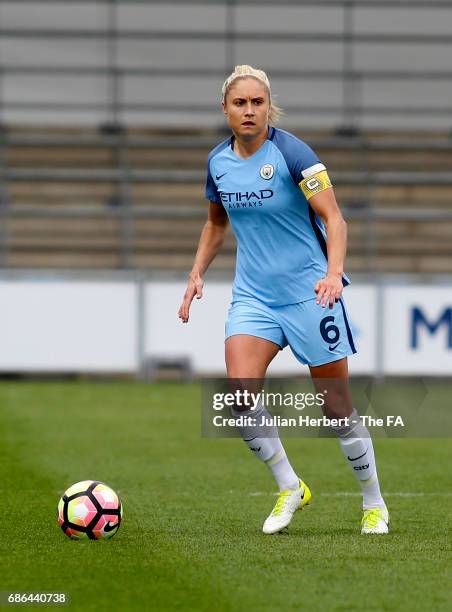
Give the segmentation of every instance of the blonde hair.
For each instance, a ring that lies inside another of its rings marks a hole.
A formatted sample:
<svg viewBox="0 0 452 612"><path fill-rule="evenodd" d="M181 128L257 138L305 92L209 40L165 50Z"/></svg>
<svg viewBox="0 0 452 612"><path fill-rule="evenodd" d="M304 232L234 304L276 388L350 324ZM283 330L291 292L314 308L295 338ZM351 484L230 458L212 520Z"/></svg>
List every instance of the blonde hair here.
<svg viewBox="0 0 452 612"><path fill-rule="evenodd" d="M256 79L264 84L268 91L270 100L269 123L276 124L283 113L283 110L278 106L275 103L271 92L270 83L266 73L262 70L256 69L249 65L237 65L234 70L225 81L222 87L222 102L225 103L228 91L231 86L237 79L250 77Z"/></svg>

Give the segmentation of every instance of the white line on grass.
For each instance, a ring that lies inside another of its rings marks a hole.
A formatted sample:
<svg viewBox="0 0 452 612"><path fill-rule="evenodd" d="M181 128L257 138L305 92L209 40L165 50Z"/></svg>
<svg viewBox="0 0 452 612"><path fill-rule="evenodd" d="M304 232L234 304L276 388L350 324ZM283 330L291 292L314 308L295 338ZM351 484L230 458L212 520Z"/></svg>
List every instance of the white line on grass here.
<svg viewBox="0 0 452 612"><path fill-rule="evenodd" d="M412 497L437 496L444 497L448 497L452 496L452 492L383 492L384 496ZM324 493L320 492L315 494L316 496L333 497L361 497L363 493L359 492L338 492ZM257 496L278 495L278 493L257 491L249 493L250 496ZM236 493L236 491L229 491L232 493Z"/></svg>

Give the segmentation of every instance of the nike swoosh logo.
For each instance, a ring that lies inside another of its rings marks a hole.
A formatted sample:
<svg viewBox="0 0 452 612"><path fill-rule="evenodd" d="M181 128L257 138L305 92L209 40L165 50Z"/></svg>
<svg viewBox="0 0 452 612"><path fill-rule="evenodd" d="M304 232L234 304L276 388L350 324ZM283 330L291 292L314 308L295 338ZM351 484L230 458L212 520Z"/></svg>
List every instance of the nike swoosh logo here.
<svg viewBox="0 0 452 612"><path fill-rule="evenodd" d="M220 175L216 175L216 180L219 180L226 174L228 173L226 172Z"/></svg>
<svg viewBox="0 0 452 612"><path fill-rule="evenodd" d="M366 451L361 455L355 458L351 458L348 456L347 455L348 460L353 461L355 461L361 458L367 453L367 448Z"/></svg>
<svg viewBox="0 0 452 612"><path fill-rule="evenodd" d="M337 344L333 346L329 346L329 350L331 351L335 350L340 343L339 341Z"/></svg>
<svg viewBox="0 0 452 612"><path fill-rule="evenodd" d="M110 521L105 525L104 530L106 532L110 532L119 527L119 522L112 524Z"/></svg>

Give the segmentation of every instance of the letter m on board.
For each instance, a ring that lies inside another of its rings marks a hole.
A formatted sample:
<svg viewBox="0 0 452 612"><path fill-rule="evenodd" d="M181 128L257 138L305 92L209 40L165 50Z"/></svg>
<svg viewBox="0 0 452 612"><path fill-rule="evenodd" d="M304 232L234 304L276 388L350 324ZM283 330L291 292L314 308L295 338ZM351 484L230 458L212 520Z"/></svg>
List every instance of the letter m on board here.
<svg viewBox="0 0 452 612"><path fill-rule="evenodd" d="M446 307L436 320L430 320L429 321L420 307L414 306L411 312L411 348L415 349L418 348L419 338L419 330L422 326L431 336L437 333L439 329L444 327L446 330L446 343L448 349L452 349L452 307Z"/></svg>

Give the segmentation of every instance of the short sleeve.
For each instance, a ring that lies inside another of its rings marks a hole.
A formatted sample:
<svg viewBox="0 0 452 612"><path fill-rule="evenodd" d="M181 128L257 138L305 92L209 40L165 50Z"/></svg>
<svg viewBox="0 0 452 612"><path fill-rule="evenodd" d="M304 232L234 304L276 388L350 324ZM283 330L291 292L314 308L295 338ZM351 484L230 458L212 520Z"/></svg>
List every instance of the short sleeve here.
<svg viewBox="0 0 452 612"><path fill-rule="evenodd" d="M213 179L212 175L210 171L210 159L207 165L207 175L205 189L205 196L207 200L220 204L221 204L221 199L216 185Z"/></svg>
<svg viewBox="0 0 452 612"><path fill-rule="evenodd" d="M282 153L292 178L297 185L305 179L315 174L326 170L325 166L320 160L316 153L303 141L291 134L282 130L275 130L274 143Z"/></svg>
<svg viewBox="0 0 452 612"><path fill-rule="evenodd" d="M282 154L286 162L290 174L293 180L308 200L315 195L333 186L332 185L325 166L320 160L317 155L307 144L291 134L282 130L276 130L274 138L274 142Z"/></svg>

